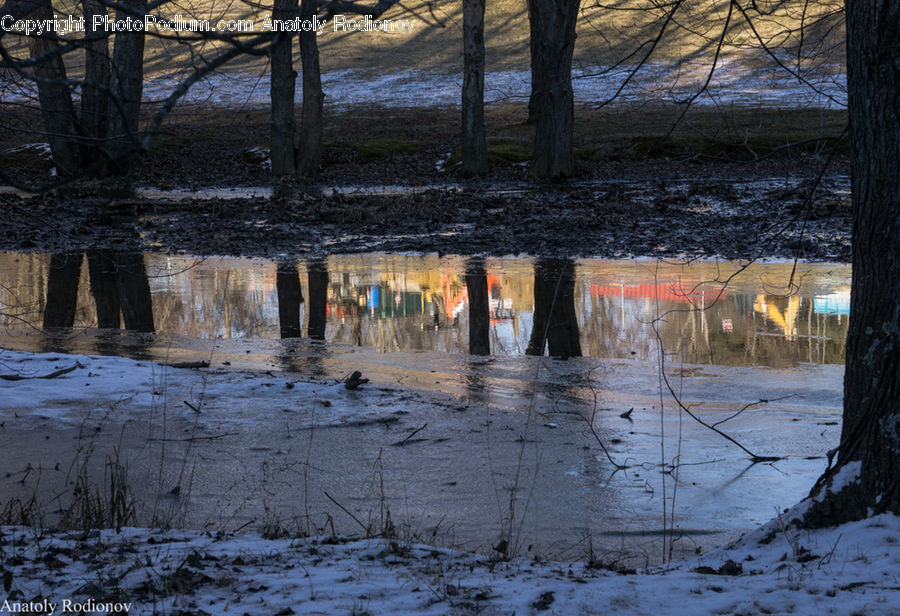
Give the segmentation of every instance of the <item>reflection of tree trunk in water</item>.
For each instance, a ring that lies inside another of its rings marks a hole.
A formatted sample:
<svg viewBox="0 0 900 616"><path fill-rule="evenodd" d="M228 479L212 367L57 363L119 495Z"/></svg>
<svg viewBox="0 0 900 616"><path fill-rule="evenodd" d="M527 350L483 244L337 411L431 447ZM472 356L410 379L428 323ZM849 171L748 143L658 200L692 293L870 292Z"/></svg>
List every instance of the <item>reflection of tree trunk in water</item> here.
<svg viewBox="0 0 900 616"><path fill-rule="evenodd" d="M134 331L147 332L155 331L149 282L146 273L143 256L140 252L124 252L122 253L110 253L112 264L116 271L116 282L125 329Z"/></svg>
<svg viewBox="0 0 900 616"><path fill-rule="evenodd" d="M82 252L53 254L51 258L43 320L43 328L72 327L74 323L82 258Z"/></svg>
<svg viewBox="0 0 900 616"><path fill-rule="evenodd" d="M97 250L89 250L87 254L89 268L91 293L95 302L97 315L97 324L99 328L119 329L121 323L120 314L121 309L116 279L116 269L109 251Z"/></svg>
<svg viewBox="0 0 900 616"><path fill-rule="evenodd" d="M483 259L473 258L468 261L465 278L467 290L469 310L469 353L475 355L490 355L489 328L489 301L487 279Z"/></svg>
<svg viewBox="0 0 900 616"><path fill-rule="evenodd" d="M535 265L534 306L533 327L526 355L543 355L545 343L549 344L549 354L554 357L567 358L581 356L580 337L575 308L574 295L575 278L574 263L571 259L539 259Z"/></svg>
<svg viewBox="0 0 900 616"><path fill-rule="evenodd" d="M309 312L308 325L308 336L313 339L325 340L328 277L327 265L324 260L317 259L309 262L308 267L308 289L309 299L308 308Z"/></svg>
<svg viewBox="0 0 900 616"><path fill-rule="evenodd" d="M280 332L281 338L297 338L301 336L300 311L300 304L304 301L297 268L294 262L279 263L276 275L276 288L278 301Z"/></svg>

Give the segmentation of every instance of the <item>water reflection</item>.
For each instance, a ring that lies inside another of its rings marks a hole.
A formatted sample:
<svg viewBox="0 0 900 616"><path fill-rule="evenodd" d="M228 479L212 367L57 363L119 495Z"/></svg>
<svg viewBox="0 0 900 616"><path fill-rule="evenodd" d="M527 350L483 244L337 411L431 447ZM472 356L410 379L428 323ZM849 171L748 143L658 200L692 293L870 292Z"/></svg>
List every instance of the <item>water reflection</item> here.
<svg viewBox="0 0 900 616"><path fill-rule="evenodd" d="M468 303L469 333L469 342L468 353L474 355L490 355L490 306L487 276L483 258L472 258L467 261L465 280Z"/></svg>
<svg viewBox="0 0 900 616"><path fill-rule="evenodd" d="M533 325L526 355L544 355L545 346L549 346L549 355L563 359L582 356L578 324L575 309L575 267L572 259L538 259L534 267L534 296Z"/></svg>
<svg viewBox="0 0 900 616"><path fill-rule="evenodd" d="M155 332L150 287L145 268L143 255L139 252L88 251L88 282L99 328L119 328L121 315L125 329L138 332ZM80 251L50 255L42 323L43 329L70 328L75 325L79 300L79 287L83 277L82 266L84 254Z"/></svg>
<svg viewBox="0 0 900 616"><path fill-rule="evenodd" d="M298 270L295 261L279 262L276 274L276 287L279 315L280 334L282 338L297 338L301 336L300 313L301 305L304 301Z"/></svg>
<svg viewBox="0 0 900 616"><path fill-rule="evenodd" d="M797 362L842 363L849 304L849 266L803 263L798 274L799 291L789 296L778 293L790 276L791 264L758 264L725 286L720 282L739 266L729 263L658 264L654 261L608 261L557 259L464 259L429 256L352 255L305 261L286 259L276 262L230 258L202 259L133 252L86 251L51 255L0 253L0 299L6 336L34 335L34 327L57 328L81 327L175 334L192 339L239 338L307 338L389 352L426 351L478 355L532 355L655 358L658 332L666 350L687 363L784 366ZM103 347L116 344L113 336Z"/></svg>
<svg viewBox="0 0 900 616"><path fill-rule="evenodd" d="M47 281L46 299L43 314L43 328L70 328L74 325L77 306L79 281L81 273L82 252L77 252L53 254L50 259Z"/></svg>
<svg viewBox="0 0 900 616"><path fill-rule="evenodd" d="M307 270L309 298L308 337L315 340L325 340L328 308L329 275L326 261L322 259L317 259L309 262Z"/></svg>

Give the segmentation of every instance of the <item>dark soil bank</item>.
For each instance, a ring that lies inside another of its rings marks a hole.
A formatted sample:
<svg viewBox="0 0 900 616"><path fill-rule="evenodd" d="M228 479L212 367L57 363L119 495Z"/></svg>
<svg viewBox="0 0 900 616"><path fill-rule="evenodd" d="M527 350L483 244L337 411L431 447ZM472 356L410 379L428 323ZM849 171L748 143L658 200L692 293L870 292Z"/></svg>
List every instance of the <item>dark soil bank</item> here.
<svg viewBox="0 0 900 616"><path fill-rule="evenodd" d="M390 196L361 192L323 196L292 189L285 197L232 199L101 197L102 187L84 188L27 198L0 194L5 221L0 229L0 249L56 252L87 247L222 255L271 256L380 251L413 251L463 254L621 257L626 256L718 256L734 259L765 257L850 261L850 217L848 178L836 175L821 183L810 198L810 182L797 178L639 180L548 185L469 186Z"/></svg>

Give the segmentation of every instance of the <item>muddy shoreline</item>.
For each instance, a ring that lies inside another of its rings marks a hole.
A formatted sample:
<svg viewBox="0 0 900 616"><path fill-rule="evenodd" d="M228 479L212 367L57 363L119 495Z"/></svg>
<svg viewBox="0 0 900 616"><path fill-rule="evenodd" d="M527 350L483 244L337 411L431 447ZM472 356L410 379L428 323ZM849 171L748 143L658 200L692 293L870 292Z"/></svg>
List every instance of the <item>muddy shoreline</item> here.
<svg viewBox="0 0 900 616"><path fill-rule="evenodd" d="M273 197L193 198L190 191L144 199L95 185L27 198L13 194L0 195L6 220L0 231L0 249L57 252L87 248L134 249L156 252L267 257L382 251L498 256L507 255L590 257L721 257L730 259L773 258L849 262L851 229L848 177L843 174L826 177L809 199L810 181L799 176L698 179L632 179L561 184L456 184L452 186L419 187L420 193L387 195L364 189L342 192L320 187L280 186Z"/></svg>

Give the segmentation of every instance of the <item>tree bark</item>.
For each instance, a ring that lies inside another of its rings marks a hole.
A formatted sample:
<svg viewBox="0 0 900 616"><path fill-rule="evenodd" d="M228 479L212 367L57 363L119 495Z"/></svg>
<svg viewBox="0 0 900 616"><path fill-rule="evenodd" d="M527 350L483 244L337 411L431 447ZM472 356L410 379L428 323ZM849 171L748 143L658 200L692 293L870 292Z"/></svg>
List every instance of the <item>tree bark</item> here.
<svg viewBox="0 0 900 616"><path fill-rule="evenodd" d="M463 37L464 79L462 93L462 172L467 175L485 175L489 170L484 119L484 67L485 59L484 36L484 22L485 0L463 0Z"/></svg>
<svg viewBox="0 0 900 616"><path fill-rule="evenodd" d="M272 172L277 177L293 175L295 171L294 96L297 74L293 67L293 37L291 33L282 32L276 34L272 44L271 59L271 83L270 87L271 105L271 151ZM272 14L273 20L288 20L294 16L298 5L298 0L275 0Z"/></svg>
<svg viewBox="0 0 900 616"><path fill-rule="evenodd" d="M139 144L138 137L143 81L143 60L145 36L143 31L126 31L115 34L111 76L112 106L110 117L109 133L111 140L111 155L116 158L111 165L110 171L119 174L127 173L131 163L129 152L138 148ZM146 7L146 0L120 0L120 4L142 13ZM117 19L125 19L133 14L123 10L117 10Z"/></svg>
<svg viewBox="0 0 900 616"><path fill-rule="evenodd" d="M101 29L94 30L92 26L94 15L106 15L106 9L102 0L81 0L85 18L85 84L83 88L81 104L81 123L85 143L83 151L87 163L91 163L102 154L103 143L106 138L109 122L109 97L110 75L108 37Z"/></svg>
<svg viewBox="0 0 900 616"><path fill-rule="evenodd" d="M900 323L900 184L897 180L900 175L900 0L848 0L846 4L848 85L851 146L852 204L854 213L851 309L847 343L844 388L844 420L837 464L814 489L814 503L805 521L812 526L833 524L887 511L900 514ZM850 463L859 463L859 480L841 489L828 487L829 479Z"/></svg>
<svg viewBox="0 0 900 616"><path fill-rule="evenodd" d="M316 174L321 164L322 150L322 126L324 95L322 90L317 33L313 31L303 31L299 35L302 71L302 110L296 166L297 177L307 178ZM301 20L312 20L317 10L318 5L316 0L301 0Z"/></svg>
<svg viewBox="0 0 900 616"><path fill-rule="evenodd" d="M490 329L490 319L489 292L486 273L484 267L484 260L480 258L469 259L466 269L465 282L467 288L469 319L469 353L473 355L490 355L489 333Z"/></svg>
<svg viewBox="0 0 900 616"><path fill-rule="evenodd" d="M30 53L35 58L45 58L35 65L34 72L37 84L39 102L55 166L59 175L66 176L76 173L81 164L80 132L63 61L58 51L58 42L50 38L34 36L28 37ZM31 18L41 20L53 18L53 12L50 0L43 0L35 10L30 14Z"/></svg>
<svg viewBox="0 0 900 616"><path fill-rule="evenodd" d="M529 112L534 114L535 130L534 147L530 171L536 178L551 179L570 177L575 173L573 146L574 120L574 98L571 80L571 74L575 37L575 29L580 0L528 0L532 78L532 100Z"/></svg>

